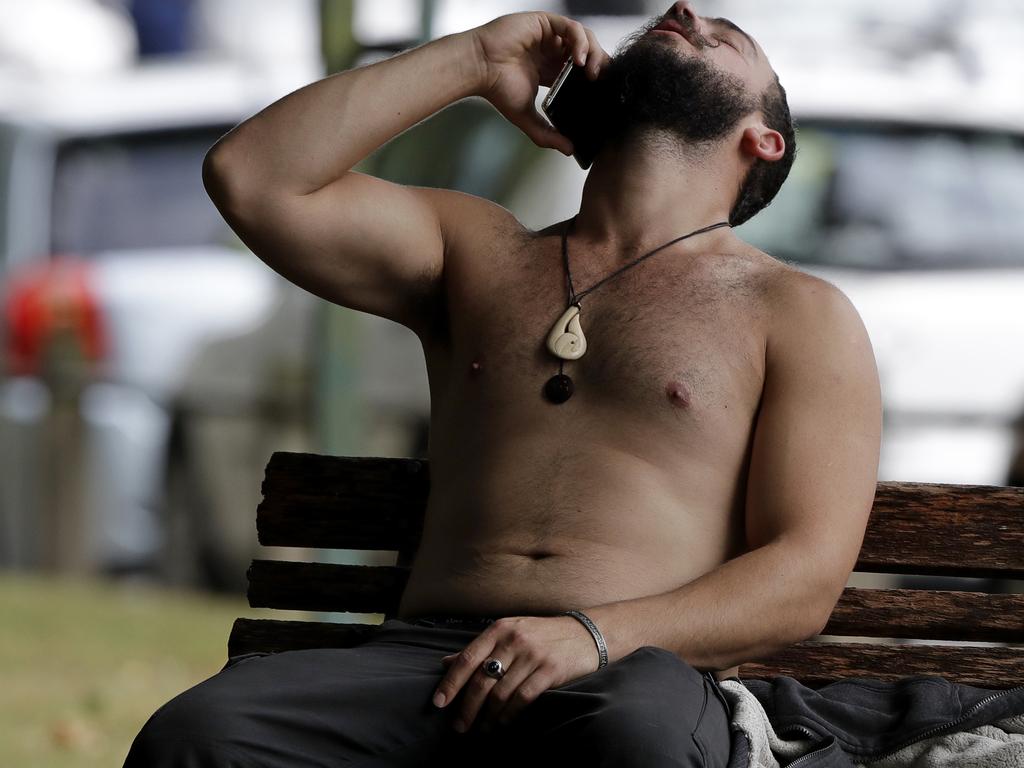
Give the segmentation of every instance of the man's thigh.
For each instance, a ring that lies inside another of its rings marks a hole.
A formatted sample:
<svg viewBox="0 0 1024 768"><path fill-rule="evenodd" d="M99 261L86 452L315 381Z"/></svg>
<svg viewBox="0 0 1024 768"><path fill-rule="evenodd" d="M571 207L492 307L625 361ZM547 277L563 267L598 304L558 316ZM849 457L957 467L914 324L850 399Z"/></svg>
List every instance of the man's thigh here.
<svg viewBox="0 0 1024 768"><path fill-rule="evenodd" d="M716 692L711 673L698 671L669 650L646 645L599 670L540 694L503 732L501 727L491 732L494 738L488 743L488 734L478 734L476 741L482 757L490 743L495 751L502 751L507 743L516 745L514 763L546 764L659 768L663 766L693 766L697 768L726 768L730 752L729 712L723 695Z"/></svg>
<svg viewBox="0 0 1024 768"><path fill-rule="evenodd" d="M452 727L450 711L436 708L430 700L444 672L440 657L460 650L479 632L418 627L394 620L385 623L366 643L350 648L293 651L235 657L220 672L176 697L155 712L134 742L125 768L236 766L278 767L332 765L391 766L422 765L424 758L443 750L459 736Z"/></svg>
<svg viewBox="0 0 1024 768"><path fill-rule="evenodd" d="M373 768L425 765L440 759L448 766L520 764L525 758L538 765L592 763L598 766L698 766L702 768L724 768L728 759L728 716L705 676L665 649L646 646L590 674L543 693L505 729L459 734L452 729L453 706L438 710L430 700L445 671L440 657L461 650L482 628L416 626L396 619L385 623L367 643L351 648L298 651L233 658L220 673L177 696L157 711L139 734L125 764L126 768L273 767L353 764Z"/></svg>

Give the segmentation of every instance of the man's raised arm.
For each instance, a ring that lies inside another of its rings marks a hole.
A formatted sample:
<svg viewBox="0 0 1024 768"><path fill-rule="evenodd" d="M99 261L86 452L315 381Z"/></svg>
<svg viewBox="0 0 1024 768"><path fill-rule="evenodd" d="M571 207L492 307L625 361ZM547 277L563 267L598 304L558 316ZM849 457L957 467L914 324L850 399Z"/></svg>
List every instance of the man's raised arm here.
<svg viewBox="0 0 1024 768"><path fill-rule="evenodd" d="M350 170L354 165L390 139L450 104L470 95L482 95L539 145L571 152L571 143L544 122L534 105L538 85L549 85L569 51L581 56L597 45L579 23L552 13L509 14L481 27L448 35L382 61L329 76L287 95L230 131L208 153L202 170L206 189L226 220L257 256L286 278L329 301L397 320L420 332L424 329L439 289L446 243L462 228L497 206L477 197L441 189L398 185ZM592 58L593 78L607 54Z"/></svg>

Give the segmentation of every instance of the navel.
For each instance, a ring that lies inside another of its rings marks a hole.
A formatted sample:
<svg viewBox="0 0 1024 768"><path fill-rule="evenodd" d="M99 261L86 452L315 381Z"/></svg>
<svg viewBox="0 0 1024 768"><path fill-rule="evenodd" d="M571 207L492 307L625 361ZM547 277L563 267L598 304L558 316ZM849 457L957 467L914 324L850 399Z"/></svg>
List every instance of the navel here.
<svg viewBox="0 0 1024 768"><path fill-rule="evenodd" d="M468 372L471 377L475 378L481 375L483 368L482 362L478 359L473 359L468 368Z"/></svg>
<svg viewBox="0 0 1024 768"><path fill-rule="evenodd" d="M529 557L534 560L542 560L557 556L556 553L552 552L540 551L529 553Z"/></svg>
<svg viewBox="0 0 1024 768"><path fill-rule="evenodd" d="M691 403L691 396L689 391L681 381L677 380L671 380L666 387L666 395L672 404L681 408L688 408Z"/></svg>
<svg viewBox="0 0 1024 768"><path fill-rule="evenodd" d="M536 561L542 560L557 556L558 553L542 550L535 550L522 553L522 556L528 558L529 560Z"/></svg>

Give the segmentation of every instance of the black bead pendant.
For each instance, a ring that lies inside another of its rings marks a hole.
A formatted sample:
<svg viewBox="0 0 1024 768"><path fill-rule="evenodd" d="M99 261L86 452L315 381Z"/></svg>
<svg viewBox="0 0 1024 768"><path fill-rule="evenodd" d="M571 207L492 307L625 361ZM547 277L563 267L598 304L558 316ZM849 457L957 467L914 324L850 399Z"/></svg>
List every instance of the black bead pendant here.
<svg viewBox="0 0 1024 768"><path fill-rule="evenodd" d="M569 376L560 373L553 376L547 381L544 387L544 394L547 400L555 404L561 404L567 401L573 395L574 387L572 380Z"/></svg>

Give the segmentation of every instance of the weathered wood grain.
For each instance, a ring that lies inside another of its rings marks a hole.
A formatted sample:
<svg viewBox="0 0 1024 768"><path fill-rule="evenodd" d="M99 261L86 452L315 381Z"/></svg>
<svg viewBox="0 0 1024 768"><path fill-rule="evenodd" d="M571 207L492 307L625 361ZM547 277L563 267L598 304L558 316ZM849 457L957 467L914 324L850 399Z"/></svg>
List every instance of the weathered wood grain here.
<svg viewBox="0 0 1024 768"><path fill-rule="evenodd" d="M268 463L262 485L263 499L257 508L257 533L260 544L281 546L408 551L414 550L419 541L429 485L429 470L426 461L410 459L353 458L301 453L275 452Z"/></svg>
<svg viewBox="0 0 1024 768"><path fill-rule="evenodd" d="M910 589L871 589L846 587L822 634L828 635L1015 643L1024 643L1024 594L994 594L978 592Z"/></svg>
<svg viewBox="0 0 1024 768"><path fill-rule="evenodd" d="M838 680L860 677L891 681L911 676L934 675L955 682L987 688L1006 688L1024 685L1024 647L909 644L827 643L807 641L793 645L769 658L741 665L739 678L765 679L781 675L790 676L813 688Z"/></svg>
<svg viewBox="0 0 1024 768"><path fill-rule="evenodd" d="M363 642L379 625L375 624L337 623L238 618L234 622L228 642L228 656L257 652L275 652L316 648L347 648Z"/></svg>
<svg viewBox="0 0 1024 768"><path fill-rule="evenodd" d="M254 560L248 570L249 586L248 592L249 604L254 607L331 612L382 613L391 614L396 610L408 578L409 569L401 566L370 566Z"/></svg>
<svg viewBox="0 0 1024 768"><path fill-rule="evenodd" d="M993 486L899 482L878 482L872 513L855 570L869 572L910 573L998 578L1024 578L1024 488Z"/></svg>

